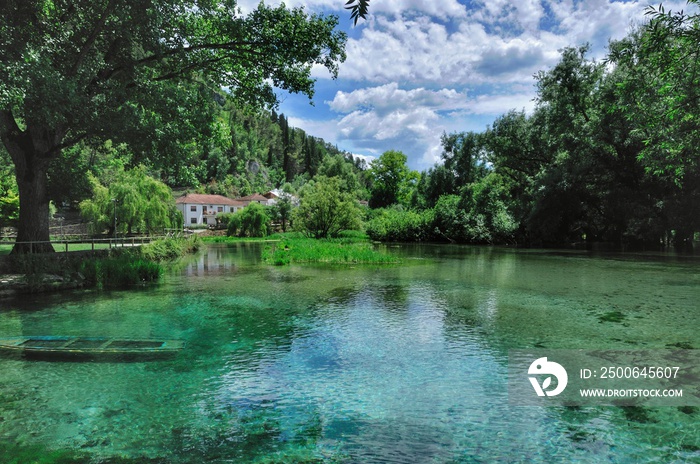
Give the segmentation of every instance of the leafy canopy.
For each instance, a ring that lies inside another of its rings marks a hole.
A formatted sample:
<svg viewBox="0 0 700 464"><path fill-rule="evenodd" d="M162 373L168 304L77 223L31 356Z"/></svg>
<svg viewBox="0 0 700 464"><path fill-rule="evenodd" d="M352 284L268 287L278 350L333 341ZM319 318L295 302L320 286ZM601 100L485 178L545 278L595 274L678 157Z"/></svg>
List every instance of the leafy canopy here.
<svg viewBox="0 0 700 464"><path fill-rule="evenodd" d="M314 79L309 75L313 65L323 65L335 76L344 55L345 34L334 31L338 19L306 14L301 8L271 7L261 4L247 16L240 15L234 0L153 0L135 2L128 0L6 0L0 7L0 109L10 112L27 126L37 124L66 134L54 149L68 145L75 139L90 135L106 135L105 128L121 129L159 120L159 116L177 117L177 112L187 109L176 102L186 98L191 88L167 86L170 81L199 81L211 86L229 88L233 95L249 103L271 105L276 102L274 87L313 96ZM168 95L166 108L159 104L164 95Z"/></svg>
<svg viewBox="0 0 700 464"><path fill-rule="evenodd" d="M313 184L308 186L303 190L300 205L293 213L294 228L303 232L310 237L319 238L336 237L341 231L357 229L360 225L360 213L358 203L351 194L341 191L341 180L337 177L328 178L323 176L318 176Z"/></svg>
<svg viewBox="0 0 700 464"><path fill-rule="evenodd" d="M92 185L93 197L80 203L81 214L92 224L96 232L101 232L106 228L113 234L115 222L118 230L123 233L143 232L154 233L162 232L163 228L180 227L182 222L181 215L176 209L171 190L166 185L150 176L143 165L126 171L118 171L110 181L105 185L92 175L88 176Z"/></svg>

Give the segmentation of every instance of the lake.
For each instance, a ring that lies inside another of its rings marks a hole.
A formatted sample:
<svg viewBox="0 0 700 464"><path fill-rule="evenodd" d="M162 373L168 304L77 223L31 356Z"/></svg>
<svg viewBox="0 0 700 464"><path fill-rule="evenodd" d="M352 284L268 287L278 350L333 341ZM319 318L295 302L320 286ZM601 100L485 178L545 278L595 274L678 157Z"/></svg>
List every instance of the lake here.
<svg viewBox="0 0 700 464"><path fill-rule="evenodd" d="M211 245L172 268L159 285L122 291L85 291L25 297L21 300L0 300L0 336L37 335L70 335L133 338L177 338L187 341L186 349L173 360L146 362L48 362L0 358L0 446L8 460L60 451L91 457L96 462L377 462L412 463L533 462L700 462L700 413L697 408L519 407L508 404L508 350L538 347L556 349L664 349L671 346L700 348L700 260L669 255L634 255L438 245L397 245L381 247L404 258L401 265L269 267L260 262L261 244L243 243L232 245Z"/></svg>

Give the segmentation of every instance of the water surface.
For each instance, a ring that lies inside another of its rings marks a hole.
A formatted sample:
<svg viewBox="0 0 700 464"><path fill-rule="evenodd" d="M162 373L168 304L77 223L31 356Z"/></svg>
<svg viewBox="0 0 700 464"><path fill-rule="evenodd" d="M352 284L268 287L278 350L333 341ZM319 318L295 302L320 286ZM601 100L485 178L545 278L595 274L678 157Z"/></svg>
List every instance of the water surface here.
<svg viewBox="0 0 700 464"><path fill-rule="evenodd" d="M169 361L118 363L26 361L0 357L0 441L14 454L29 448L76 451L103 463L114 459L182 463L213 462L615 462L700 462L700 412L691 408L561 408L517 407L507 404L507 350L537 347L563 349L700 347L700 263L694 259L665 256L606 255L454 246L391 246L386 249L405 258L402 265L346 267L317 265L270 267L260 263L261 244L212 245L170 271L161 285L124 291L63 293L0 301L0 335L71 335L134 338L182 338L188 346L178 358ZM619 322L605 320L609 312L620 313Z"/></svg>

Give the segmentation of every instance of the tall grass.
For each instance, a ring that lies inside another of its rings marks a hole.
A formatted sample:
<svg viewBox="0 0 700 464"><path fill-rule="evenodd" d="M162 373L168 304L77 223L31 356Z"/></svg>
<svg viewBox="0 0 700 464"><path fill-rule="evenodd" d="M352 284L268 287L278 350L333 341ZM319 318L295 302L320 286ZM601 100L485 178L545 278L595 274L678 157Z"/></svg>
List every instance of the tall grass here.
<svg viewBox="0 0 700 464"><path fill-rule="evenodd" d="M103 250L87 258L85 253L58 253L47 255L12 255L6 258L5 271L14 274L24 274L31 291L40 291L44 274L53 274L62 276L73 283L77 282L87 287L110 288L126 287L141 283L157 281L164 272L163 263L175 260L186 254L198 250L202 242L195 237L190 239L162 239L137 247L126 247Z"/></svg>
<svg viewBox="0 0 700 464"><path fill-rule="evenodd" d="M195 252L201 247L202 243L201 239L195 235L191 238L187 239L159 239L135 249L142 258L153 261L171 261L180 258L186 254Z"/></svg>
<svg viewBox="0 0 700 464"><path fill-rule="evenodd" d="M164 272L163 262L173 261L188 253L197 251L201 247L201 242L196 236L190 239L159 239L141 247L123 248L115 249L113 254L108 258L85 260L81 266L81 272L89 283L100 288L111 287L125 287L141 283L157 281Z"/></svg>
<svg viewBox="0 0 700 464"><path fill-rule="evenodd" d="M99 288L124 287L146 282L152 282L158 280L163 272L163 267L160 263L140 258L134 259L128 256L118 256L120 257L89 260L82 261L81 272L88 283Z"/></svg>
<svg viewBox="0 0 700 464"><path fill-rule="evenodd" d="M371 243L354 237L344 237L346 238L328 239L294 238L286 238L277 243L266 246L263 252L263 259L266 263L276 265L284 265L292 263L319 263L342 264L359 264L366 263L385 264L401 262L398 258L380 252L374 249Z"/></svg>

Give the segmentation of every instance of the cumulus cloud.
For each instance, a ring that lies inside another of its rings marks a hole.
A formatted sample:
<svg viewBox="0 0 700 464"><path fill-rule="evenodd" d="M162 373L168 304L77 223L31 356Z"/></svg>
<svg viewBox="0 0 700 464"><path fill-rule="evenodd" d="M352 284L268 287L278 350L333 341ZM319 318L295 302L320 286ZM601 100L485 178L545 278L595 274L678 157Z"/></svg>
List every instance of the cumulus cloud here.
<svg viewBox="0 0 700 464"><path fill-rule="evenodd" d="M358 110L371 109L381 113L386 113L398 108L415 107L426 107L438 110L447 110L463 108L466 94L452 89L431 90L423 88L419 88L407 90L400 89L398 83L392 83L375 87L359 89L349 92L337 92L333 100L326 102L332 110L342 113L348 113Z"/></svg>
<svg viewBox="0 0 700 464"><path fill-rule="evenodd" d="M378 153L391 149L403 150L413 161L413 165L426 168L438 160L441 152L440 137L442 133L468 129L457 124L472 115L498 116L512 109L531 111L534 106L534 90L518 87L512 92L470 96L454 89L441 89L435 90L423 88L403 89L396 83L378 86L358 89L351 92L337 92L333 100L325 102L332 110L340 115L335 123L337 140L350 141L355 147Z"/></svg>
<svg viewBox="0 0 700 464"><path fill-rule="evenodd" d="M530 78L533 72L553 64L558 56L557 49L567 45L565 41L547 34L543 35L522 34L516 37L496 35L488 32L483 23L464 21L452 27L435 22L427 17L394 19L380 18L370 23L359 38L350 40L347 47L348 59L340 70L341 78L378 83L396 81L413 83L417 85L471 85L487 82L510 82Z"/></svg>
<svg viewBox="0 0 700 464"><path fill-rule="evenodd" d="M421 0L383 0L370 3L370 17L352 29L348 12L344 10L345 0L285 0L289 7L304 6L312 12L328 12L340 15L340 26L349 32L346 62L341 65L339 77L343 88L356 87L354 91L338 92L331 90L327 71L318 67L313 74L326 95L336 93L326 104L336 114L329 120L315 121L311 112L298 120L289 118L308 132L340 144L352 152L377 155L389 149L398 149L406 152L413 167L429 167L441 154L440 135L443 131L481 130L496 117L511 109L534 109L533 74L551 67L559 61L561 48L591 43L591 55L598 60L604 56L609 39L618 39L627 35L632 24L644 22L647 0L618 1L606 0L447 0L428 2ZM665 7L677 10L688 8L684 0L664 2ZM260 0L241 0L238 4L245 10L254 8ZM269 4L280 4L278 0L265 0Z"/></svg>

